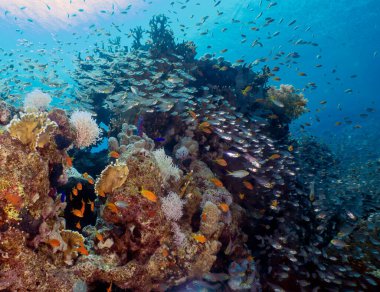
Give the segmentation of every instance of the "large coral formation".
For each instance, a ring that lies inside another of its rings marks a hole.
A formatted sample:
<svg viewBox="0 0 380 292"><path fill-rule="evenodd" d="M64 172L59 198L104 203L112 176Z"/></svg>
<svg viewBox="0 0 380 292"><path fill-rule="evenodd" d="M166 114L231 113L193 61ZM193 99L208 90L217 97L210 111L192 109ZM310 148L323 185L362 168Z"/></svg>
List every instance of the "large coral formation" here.
<svg viewBox="0 0 380 292"><path fill-rule="evenodd" d="M47 283L61 287L56 291L68 291L81 281L89 284L101 281L112 282L119 287L144 291L155 290L180 284L189 279L202 276L209 272L217 260L217 254L225 243L224 237L238 237L241 216L226 216L217 205L210 201L203 202L212 192L217 195L219 191L207 181L212 175L205 165L199 165L203 170L183 176L163 150L152 151L154 145L146 135L136 136L125 125L118 141L110 143L111 149L120 150L120 145L125 147L117 161L107 166L97 180L95 188L99 196L98 205L103 199L96 225L85 227L82 234L67 230L65 220L62 216L66 203L61 201L62 195L50 195L49 164L64 161L65 152L56 149L55 136L67 134L72 138L72 133L67 123L67 117L61 112L54 111L48 114L55 122L51 121L45 113L28 114L19 120L37 131L21 131L16 122L12 122L9 133L0 134L0 180L1 240L0 249L3 256L1 267L0 287L4 289L47 289ZM30 133L39 132L51 123L55 126L48 141L50 152L56 154L47 156L41 147L30 147L40 141ZM230 208L229 212L241 213L242 209L234 208L231 195L223 188L221 198L217 202L227 201ZM178 209L175 217L170 212L174 205ZM197 152L193 152L192 157L196 166ZM11 267L18 267L18 271L11 275ZM245 238L241 238L238 244L243 246ZM38 266L39 273L30 274ZM59 270L60 277L53 279ZM241 255L250 254L246 249ZM157 200L151 200L151 196L155 196ZM175 179L169 179L173 174ZM15 244L9 244L12 239ZM145 195L144 190L150 194Z"/></svg>
<svg viewBox="0 0 380 292"><path fill-rule="evenodd" d="M27 113L25 114L21 114L20 118L14 118L10 123L8 129L12 137L18 140L25 145L29 145L31 149L42 148L53 141L50 140L53 135L53 133L57 127L57 124L49 119L48 118L46 113Z"/></svg>

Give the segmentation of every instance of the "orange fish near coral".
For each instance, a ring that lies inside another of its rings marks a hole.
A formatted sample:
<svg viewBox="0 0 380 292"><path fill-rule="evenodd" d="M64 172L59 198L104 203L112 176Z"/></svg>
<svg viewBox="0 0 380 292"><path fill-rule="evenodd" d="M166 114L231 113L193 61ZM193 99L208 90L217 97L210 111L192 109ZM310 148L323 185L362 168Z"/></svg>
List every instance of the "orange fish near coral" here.
<svg viewBox="0 0 380 292"><path fill-rule="evenodd" d="M213 161L219 165L224 167L228 165L227 164L226 160L225 160L221 158L213 160Z"/></svg>
<svg viewBox="0 0 380 292"><path fill-rule="evenodd" d="M197 116L195 112L190 110L189 109L189 113L194 120L197 119Z"/></svg>
<svg viewBox="0 0 380 292"><path fill-rule="evenodd" d="M80 192L83 188L83 187L81 183L79 182L78 182L76 187Z"/></svg>
<svg viewBox="0 0 380 292"><path fill-rule="evenodd" d="M88 203L86 203L90 205L90 209L93 213L94 211L94 202L89 200L88 199Z"/></svg>
<svg viewBox="0 0 380 292"><path fill-rule="evenodd" d="M68 156L65 157L66 163L66 164L68 167L72 167L73 165L73 158L72 158Z"/></svg>
<svg viewBox="0 0 380 292"><path fill-rule="evenodd" d="M193 238L198 242L201 243L205 243L207 240L205 236L201 234L193 234Z"/></svg>
<svg viewBox="0 0 380 292"><path fill-rule="evenodd" d="M53 247L59 247L60 245L60 241L57 239L50 239L48 242L51 246L51 247L55 248Z"/></svg>
<svg viewBox="0 0 380 292"><path fill-rule="evenodd" d="M202 122L200 125L199 123L199 128L205 128L210 127L210 123L206 121Z"/></svg>
<svg viewBox="0 0 380 292"><path fill-rule="evenodd" d="M219 203L219 208L225 213L227 213L229 210L229 206L225 203L221 203L220 205Z"/></svg>
<svg viewBox="0 0 380 292"><path fill-rule="evenodd" d="M147 190L146 190L142 188L141 192L140 190L141 195L150 201L155 202L157 202L157 198L156 194L151 191Z"/></svg>
<svg viewBox="0 0 380 292"><path fill-rule="evenodd" d="M247 189L252 190L254 189L254 187L251 182L245 180L244 179L243 184Z"/></svg>
<svg viewBox="0 0 380 292"><path fill-rule="evenodd" d="M85 208L85 204L82 198L81 203L82 203L81 210L80 210L82 214L84 214Z"/></svg>
<svg viewBox="0 0 380 292"><path fill-rule="evenodd" d="M94 183L94 181L86 171L85 173L83 173L82 177L83 175L83 179L84 177L92 186Z"/></svg>
<svg viewBox="0 0 380 292"><path fill-rule="evenodd" d="M292 152L294 149L294 148L291 144L288 148L288 151Z"/></svg>
<svg viewBox="0 0 380 292"><path fill-rule="evenodd" d="M82 245L83 246L81 246L75 250L77 251L81 254L83 255L87 255L85 256L89 255L89 253L87 249Z"/></svg>
<svg viewBox="0 0 380 292"><path fill-rule="evenodd" d="M82 210L75 209L71 209L73 210L71 212L76 216L80 218L83 218L84 214L80 211Z"/></svg>
<svg viewBox="0 0 380 292"><path fill-rule="evenodd" d="M119 153L115 151L111 151L110 153L109 151L109 157L117 159L121 156L120 155Z"/></svg>
<svg viewBox="0 0 380 292"><path fill-rule="evenodd" d="M211 134L212 132L213 131L209 128L202 128L201 131L207 134Z"/></svg>
<svg viewBox="0 0 380 292"><path fill-rule="evenodd" d="M106 292L111 292L112 288L112 282L111 282L109 287L108 287Z"/></svg>
<svg viewBox="0 0 380 292"><path fill-rule="evenodd" d="M72 194L75 196L79 195L78 194L78 190L74 187L72 190Z"/></svg>
<svg viewBox="0 0 380 292"><path fill-rule="evenodd" d="M95 236L96 236L97 240L101 242L105 239L104 238L102 234L97 232Z"/></svg>
<svg viewBox="0 0 380 292"><path fill-rule="evenodd" d="M211 178L210 181L217 187L223 187L223 184L219 179L215 178Z"/></svg>
<svg viewBox="0 0 380 292"><path fill-rule="evenodd" d="M276 153L276 154L271 155L269 158L271 160L279 159L281 156L281 155Z"/></svg>
<svg viewBox="0 0 380 292"><path fill-rule="evenodd" d="M106 209L107 207L111 212L116 213L120 212L119 211L118 207L113 203L112 202L108 202L106 205Z"/></svg>
<svg viewBox="0 0 380 292"><path fill-rule="evenodd" d="M79 220L76 225L75 225L77 229L81 229L81 225Z"/></svg>

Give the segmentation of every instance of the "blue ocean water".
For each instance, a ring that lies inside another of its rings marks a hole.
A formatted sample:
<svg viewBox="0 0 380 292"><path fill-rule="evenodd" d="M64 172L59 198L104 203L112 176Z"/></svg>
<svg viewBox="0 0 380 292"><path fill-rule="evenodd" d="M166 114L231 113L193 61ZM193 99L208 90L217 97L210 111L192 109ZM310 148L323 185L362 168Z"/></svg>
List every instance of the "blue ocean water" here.
<svg viewBox="0 0 380 292"><path fill-rule="evenodd" d="M64 79L72 65L72 51L84 51L97 42L120 35L126 44L130 44L130 39L125 38L130 29L138 25L147 26L150 17L161 12L170 16L175 36L180 40L191 40L196 43L198 56L208 53L214 53L232 61L242 58L248 63L264 57L265 61L256 66L259 71L264 64L270 67L278 66L282 69L276 74L281 78L280 82L270 81L270 85L291 84L302 90L310 81L316 84L316 89L304 89L310 112L295 122L292 131L296 136L300 134L299 125L306 122L312 124L304 131L320 137L332 145L346 142L348 136L355 140L366 140L370 137L375 140L366 142L368 147L373 147L372 152L377 150L375 141L379 138L379 111L376 111L366 118L360 118L360 114L365 112L368 107L377 109L379 105L379 97L376 84L379 75L380 61L379 53L380 47L378 17L380 10L380 4L376 0L358 1L301 1L297 0L283 1L223 1L216 7L214 1L131 1L64 1L64 8L52 0L48 9L49 2L37 2L31 5L26 1L4 1L0 4L1 18L1 48L9 50L20 50L20 39L25 39L34 43L36 48L46 43L48 49L60 47L59 57L63 59L61 75ZM297 52L301 56L286 64L286 60L273 60L274 55L282 51L286 53ZM111 35L89 35L91 25L109 31ZM346 125L344 121L345 116L363 128L357 131L353 130L351 125ZM40 60L48 60L52 56L47 53L39 56ZM263 46L251 46L255 40L259 40ZM246 35L247 42L241 44L242 34ZM196 26L204 17L208 17L201 26ZM231 48L225 53L220 55L220 49ZM298 76L296 72L305 72L307 77ZM126 14L119 13L129 6L131 7ZM270 24L265 25L267 19L274 19ZM315 43L317 45L303 44L302 41ZM336 122L344 122L342 126L335 126ZM250 28L262 27L258 32ZM181 31L181 25L186 27L185 32ZM352 89L352 93L344 93L348 89ZM323 100L328 102L324 105L319 104ZM293 20L297 21L293 25L289 25ZM35 54L32 47L30 55ZM207 31L207 35L200 34Z"/></svg>
<svg viewBox="0 0 380 292"><path fill-rule="evenodd" d="M290 138L301 143L305 137L314 137L329 148L319 148L320 154L333 153L333 158L326 158L339 161L340 167L334 179L323 181L324 196L348 196L341 209L350 208L358 215L365 213L364 193L378 194L380 183L378 168L371 166L380 164L380 96L378 87L380 72L380 2L376 0L351 1L345 0L282 0L277 1L253 0L184 0L180 1L100 0L48 0L44 1L2 0L0 6L0 69L2 80L7 80L6 84L1 82L0 93L1 97L16 106L22 106L24 95L37 87L51 93L53 100L52 105L69 110L76 109L75 98L78 88L73 74L79 54L82 58L91 57L97 47L107 47L109 40L116 40L119 36L121 46L133 46L129 31L138 26L148 28L150 19L159 13L168 16L176 41L193 41L197 47L196 59L209 54L216 58L223 57L232 63L241 60L259 73L267 65L274 75L268 80L268 86L293 85L308 99L307 112L290 124ZM47 66L40 73L32 76L28 68L29 64ZM93 154L108 148L106 136L101 143L92 149ZM47 84L54 82L65 83L64 91ZM102 127L107 131L109 124ZM47 82L40 82L43 77ZM353 187L347 188L351 182Z"/></svg>

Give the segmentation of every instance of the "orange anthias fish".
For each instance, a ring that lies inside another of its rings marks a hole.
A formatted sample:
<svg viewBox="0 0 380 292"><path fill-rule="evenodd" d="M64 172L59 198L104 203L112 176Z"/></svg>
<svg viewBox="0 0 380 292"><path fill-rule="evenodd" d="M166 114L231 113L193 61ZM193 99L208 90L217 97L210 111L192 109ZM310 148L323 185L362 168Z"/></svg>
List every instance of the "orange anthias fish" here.
<svg viewBox="0 0 380 292"><path fill-rule="evenodd" d="M60 245L60 241L57 239L51 239L47 242L52 246L50 247L59 247Z"/></svg>
<svg viewBox="0 0 380 292"><path fill-rule="evenodd" d="M109 286L110 287L108 287L106 292L111 292L112 288L112 281Z"/></svg>
<svg viewBox="0 0 380 292"><path fill-rule="evenodd" d="M76 249L80 254L88 256L86 255L89 255L89 253L87 249L86 249L84 245L81 245L80 247Z"/></svg>
<svg viewBox="0 0 380 292"><path fill-rule="evenodd" d="M84 178L91 184L93 185L94 184L94 180L91 178L87 172L85 172L84 174L83 172L83 176L82 174L83 178Z"/></svg>
<svg viewBox="0 0 380 292"><path fill-rule="evenodd" d="M83 218L84 214L80 211L82 210L75 209L71 209L73 210L71 212L76 216L80 218Z"/></svg>
<svg viewBox="0 0 380 292"><path fill-rule="evenodd" d="M79 220L76 225L75 225L77 229L81 229L81 225Z"/></svg>
<svg viewBox="0 0 380 292"><path fill-rule="evenodd" d="M279 159L281 156L281 155L276 153L276 154L271 155L269 158L271 160Z"/></svg>
<svg viewBox="0 0 380 292"><path fill-rule="evenodd" d="M72 194L75 196L79 195L78 194L78 190L74 187L72 190Z"/></svg>
<svg viewBox="0 0 380 292"><path fill-rule="evenodd" d="M223 184L219 179L215 178L211 178L210 181L217 187L223 187Z"/></svg>
<svg viewBox="0 0 380 292"><path fill-rule="evenodd" d="M112 202L108 202L106 205L106 206L110 211L114 213L118 213L119 211L118 207L113 203Z"/></svg>
<svg viewBox="0 0 380 292"><path fill-rule="evenodd" d="M205 236L201 234L193 234L193 238L198 242L201 243L205 243L207 240Z"/></svg>
<svg viewBox="0 0 380 292"><path fill-rule="evenodd" d="M229 206L225 203L221 203L220 205L219 203L219 208L225 213L227 213L229 210Z"/></svg>
<svg viewBox="0 0 380 292"><path fill-rule="evenodd" d="M205 128L210 127L210 123L206 121L202 122L200 125L199 123L199 128Z"/></svg>
<svg viewBox="0 0 380 292"><path fill-rule="evenodd" d="M228 165L227 164L226 160L223 159L223 158L219 158L214 160L213 161L219 165L224 167Z"/></svg>
<svg viewBox="0 0 380 292"><path fill-rule="evenodd" d="M209 127L211 126L209 122L205 121L201 123L200 123L198 127L201 131L205 133L210 134L212 133L212 129Z"/></svg>
<svg viewBox="0 0 380 292"><path fill-rule="evenodd" d="M78 190L82 190L83 188L82 184L79 182L78 182L76 187Z"/></svg>
<svg viewBox="0 0 380 292"><path fill-rule="evenodd" d="M254 189L254 187L252 183L248 181L244 180L243 183L243 184L247 189L252 190Z"/></svg>
<svg viewBox="0 0 380 292"><path fill-rule="evenodd" d="M288 151L292 152L294 149L294 148L291 144L288 148Z"/></svg>
<svg viewBox="0 0 380 292"><path fill-rule="evenodd" d="M82 214L84 214L85 208L85 203L82 198L81 203L82 203L81 210L80 210Z"/></svg>
<svg viewBox="0 0 380 292"><path fill-rule="evenodd" d="M109 157L114 158L116 159L120 157L120 154L119 153L115 151L111 151L110 153L109 151Z"/></svg>
<svg viewBox="0 0 380 292"><path fill-rule="evenodd" d="M65 157L66 163L66 164L68 167L72 167L73 165L73 158L72 158L68 156Z"/></svg>
<svg viewBox="0 0 380 292"><path fill-rule="evenodd" d="M89 198L87 205L88 203L90 206L91 211L94 212L94 203L92 200L91 202Z"/></svg>
<svg viewBox="0 0 380 292"><path fill-rule="evenodd" d="M104 239L103 235L101 233L97 232L96 235L95 235L98 241L103 241Z"/></svg>
<svg viewBox="0 0 380 292"><path fill-rule="evenodd" d="M195 112L190 110L189 109L189 113L194 120L197 119L197 116Z"/></svg>
<svg viewBox="0 0 380 292"><path fill-rule="evenodd" d="M156 194L151 191L147 190L146 190L142 188L141 192L140 190L141 195L150 201L155 202L157 202L157 198Z"/></svg>

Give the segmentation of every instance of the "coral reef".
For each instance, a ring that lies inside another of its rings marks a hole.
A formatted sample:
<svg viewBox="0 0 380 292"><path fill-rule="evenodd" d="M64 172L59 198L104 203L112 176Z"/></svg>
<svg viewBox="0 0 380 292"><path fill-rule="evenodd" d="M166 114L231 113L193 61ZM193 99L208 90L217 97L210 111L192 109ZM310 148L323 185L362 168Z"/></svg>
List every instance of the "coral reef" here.
<svg viewBox="0 0 380 292"><path fill-rule="evenodd" d="M25 114L10 124L9 131L0 135L1 142L0 151L0 184L1 238L0 249L2 254L0 284L1 289L20 290L48 289L46 285L56 284L59 291L68 291L79 285L101 282L112 282L120 288L142 291L162 289L163 282L167 288L207 274L217 261L217 254L224 244L225 238L231 236L238 238L241 216L226 216L225 212L243 213L241 209L234 205L231 197L225 189L221 197L228 198L229 209L222 211L219 206L209 201L202 203L212 189L216 195L219 191L207 181L212 174L205 165L198 165L203 169L193 175L183 175L163 149L153 150L154 145L146 135L137 136L133 135L134 128L125 124L121 135L111 140L110 149L119 151L121 146L125 146L116 162L108 165L99 176L94 187L98 196L99 214L95 226L87 225L83 230L83 234L66 229L66 220L62 215L67 203L62 200L62 195L51 194L50 163L64 163L66 152L56 149L54 135L74 135L69 129L68 118L61 112L56 110L49 113L35 113ZM38 139L30 133L37 133L53 122L55 131L50 131L49 151L57 150L55 155L44 156L48 144L35 143ZM84 178L78 173L70 177L78 180ZM27 131L20 131L18 125L21 121ZM82 198L82 211L76 210L83 215L86 207ZM198 156L193 152L194 166ZM237 254L245 255L250 253L246 250ZM11 272L11 268L18 267L17 272ZM38 267L38 273L29 273ZM240 245L244 247L244 241L241 237ZM29 131L30 127L39 131Z"/></svg>
<svg viewBox="0 0 380 292"><path fill-rule="evenodd" d="M293 86L289 85L281 84L279 90L274 87L270 87L267 92L267 106L271 109L276 113L283 113L289 122L290 121L296 119L308 110L306 108L307 101L302 94L298 94Z"/></svg>

